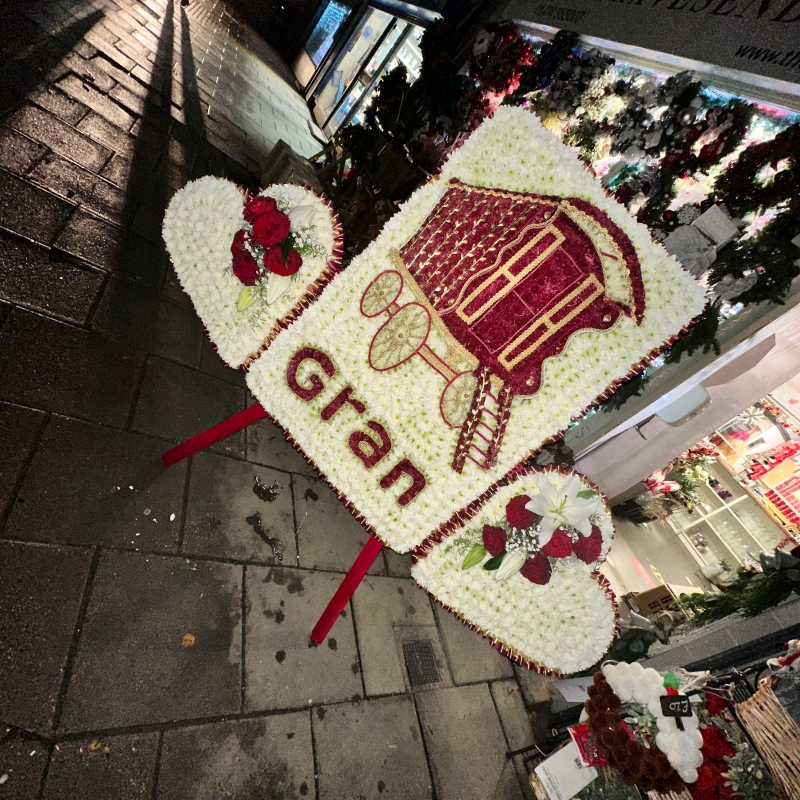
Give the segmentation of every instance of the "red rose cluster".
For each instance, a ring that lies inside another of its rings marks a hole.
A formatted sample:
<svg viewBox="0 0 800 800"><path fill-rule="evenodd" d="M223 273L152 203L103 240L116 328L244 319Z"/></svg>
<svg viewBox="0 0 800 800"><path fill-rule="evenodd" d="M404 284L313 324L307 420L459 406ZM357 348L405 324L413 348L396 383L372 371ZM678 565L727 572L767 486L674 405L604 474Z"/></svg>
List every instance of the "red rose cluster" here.
<svg viewBox="0 0 800 800"><path fill-rule="evenodd" d="M560 528L553 533L548 543L542 547L541 552L527 559L519 573L534 584L545 585L549 582L552 572L550 559L566 558L573 553L588 565L598 558L602 549L602 534L598 526L593 526L589 537L580 536L574 542L567 532ZM524 494L511 499L506 506L506 519L513 528L523 530L532 527L540 518L525 507L531 498ZM492 557L496 557L506 552L507 536L505 529L496 526L484 525L482 533L483 546Z"/></svg>
<svg viewBox="0 0 800 800"><path fill-rule="evenodd" d="M231 245L232 268L235 275L245 286L252 286L256 284L263 269L281 276L288 276L297 272L302 264L302 257L292 246L289 217L278 209L274 199L257 195L245 204L243 213L245 220L252 225L252 233L242 229L237 232ZM256 245L257 250L263 251L260 265L246 245Z"/></svg>
<svg viewBox="0 0 800 800"><path fill-rule="evenodd" d="M700 728L703 741L701 751L704 758L702 765L698 769L698 780L687 787L693 800L726 800L740 798L738 794L733 791L724 774L731 768L726 759L734 756L736 752L723 729L712 723ZM712 718L718 716L725 712L726 706L723 700L711 694L706 694L706 708Z"/></svg>

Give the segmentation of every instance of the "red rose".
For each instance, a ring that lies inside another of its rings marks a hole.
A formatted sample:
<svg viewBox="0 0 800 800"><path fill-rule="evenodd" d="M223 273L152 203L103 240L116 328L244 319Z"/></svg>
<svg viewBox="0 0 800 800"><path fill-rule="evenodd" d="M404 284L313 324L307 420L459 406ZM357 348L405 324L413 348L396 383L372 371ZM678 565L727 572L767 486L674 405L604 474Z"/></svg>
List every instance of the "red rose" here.
<svg viewBox="0 0 800 800"><path fill-rule="evenodd" d="M552 535L548 543L542 547L542 552L548 556L554 558L564 558L568 556L572 553L573 546L570 537L562 530L556 530Z"/></svg>
<svg viewBox="0 0 800 800"><path fill-rule="evenodd" d="M530 497L526 495L522 495L513 498L506 504L506 517L509 524L513 527L519 529L527 528L534 524L537 518L536 514L526 509L525 506L530 501Z"/></svg>
<svg viewBox="0 0 800 800"><path fill-rule="evenodd" d="M723 713L727 707L725 701L713 694L708 693L705 695L706 699L706 709L711 716L717 716Z"/></svg>
<svg viewBox="0 0 800 800"><path fill-rule="evenodd" d="M535 557L527 559L520 570L521 575L533 583L541 585L545 585L549 582L551 575L551 568L549 560L543 553L539 553Z"/></svg>
<svg viewBox="0 0 800 800"><path fill-rule="evenodd" d="M263 263L265 268L271 272L281 276L288 276L297 272L302 263L302 259L297 251L291 250L285 262L284 260L281 247L276 246L267 250L263 257Z"/></svg>
<svg viewBox="0 0 800 800"><path fill-rule="evenodd" d="M726 757L731 757L735 754L735 750L722 730L713 725L710 725L700 730L703 740L701 751L708 759L721 762Z"/></svg>
<svg viewBox="0 0 800 800"><path fill-rule="evenodd" d="M290 221L287 215L280 211L274 210L261 215L254 220L252 224L253 228L253 239L266 249L283 242L289 233L290 229Z"/></svg>
<svg viewBox="0 0 800 800"><path fill-rule="evenodd" d="M600 555L602 548L602 534L599 528L593 524L591 534L587 537L580 535L577 540L573 544L573 551L578 558L588 564L594 562Z"/></svg>
<svg viewBox="0 0 800 800"><path fill-rule="evenodd" d="M484 524L482 535L483 545L492 557L496 557L505 551L507 540L506 532L501 528Z"/></svg>
<svg viewBox="0 0 800 800"><path fill-rule="evenodd" d="M245 244L246 232L240 229L235 235L231 245L232 261L232 268L235 275L245 286L253 286L257 282L259 271L257 262L246 248Z"/></svg>
<svg viewBox="0 0 800 800"><path fill-rule="evenodd" d="M245 204L243 212L243 216L248 222L253 223L259 217L272 211L278 210L276 203L273 198L257 195Z"/></svg>

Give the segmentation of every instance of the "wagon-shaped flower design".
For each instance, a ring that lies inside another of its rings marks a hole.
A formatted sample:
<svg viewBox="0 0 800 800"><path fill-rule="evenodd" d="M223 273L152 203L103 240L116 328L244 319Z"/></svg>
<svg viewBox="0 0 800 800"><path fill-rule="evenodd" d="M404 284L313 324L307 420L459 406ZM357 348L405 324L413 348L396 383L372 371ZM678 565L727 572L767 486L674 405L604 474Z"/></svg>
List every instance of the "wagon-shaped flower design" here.
<svg viewBox="0 0 800 800"><path fill-rule="evenodd" d="M638 259L632 242L610 218L586 200L512 192L472 186L454 180L417 232L392 256L395 268L380 272L362 294L361 313L370 318L389 315L371 340L368 363L377 371L391 370L416 355L442 376L445 383L440 400L441 417L448 426L462 429L451 466L461 473L467 458L486 470L495 464L514 396L532 396L541 388L544 360L560 355L572 336L586 329L609 330L625 315L640 324L644 313L645 298ZM430 327L435 326L447 348L438 354L431 346ZM399 301L404 286L415 296L412 302Z"/></svg>

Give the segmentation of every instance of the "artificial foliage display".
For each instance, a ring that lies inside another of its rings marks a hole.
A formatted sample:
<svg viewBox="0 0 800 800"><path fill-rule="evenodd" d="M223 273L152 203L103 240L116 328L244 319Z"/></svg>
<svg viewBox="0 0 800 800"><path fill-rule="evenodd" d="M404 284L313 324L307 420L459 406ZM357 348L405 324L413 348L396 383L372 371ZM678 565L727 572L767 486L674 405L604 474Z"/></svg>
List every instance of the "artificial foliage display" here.
<svg viewBox="0 0 800 800"><path fill-rule="evenodd" d="M761 554L762 573L740 569L736 581L728 584L723 592L710 594L702 593L681 596L681 601L695 614L687 624L692 627L698 627L735 614L741 614L745 617L754 617L795 596L800 596L800 546L788 553L777 548L772 555Z"/></svg>

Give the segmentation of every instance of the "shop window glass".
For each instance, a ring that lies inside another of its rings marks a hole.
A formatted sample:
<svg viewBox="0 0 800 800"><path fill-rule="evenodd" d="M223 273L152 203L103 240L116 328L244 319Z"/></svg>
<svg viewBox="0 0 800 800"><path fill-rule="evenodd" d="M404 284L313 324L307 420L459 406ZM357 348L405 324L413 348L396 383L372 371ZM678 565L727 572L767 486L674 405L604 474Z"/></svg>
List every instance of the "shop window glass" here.
<svg viewBox="0 0 800 800"><path fill-rule="evenodd" d="M351 9L335 0L330 0L318 22L308 39L304 49L316 68L329 51L338 32L351 13Z"/></svg>

